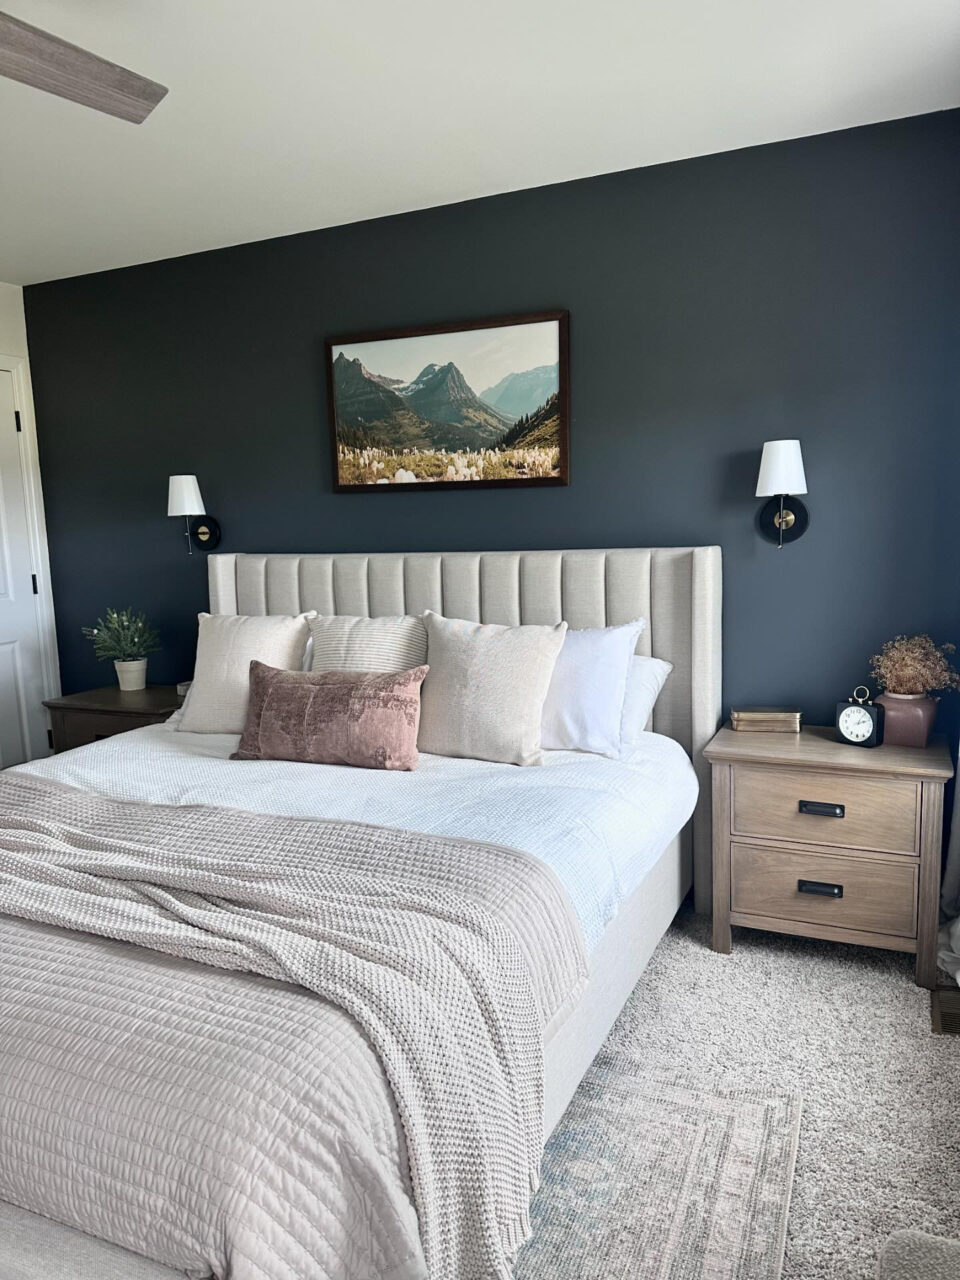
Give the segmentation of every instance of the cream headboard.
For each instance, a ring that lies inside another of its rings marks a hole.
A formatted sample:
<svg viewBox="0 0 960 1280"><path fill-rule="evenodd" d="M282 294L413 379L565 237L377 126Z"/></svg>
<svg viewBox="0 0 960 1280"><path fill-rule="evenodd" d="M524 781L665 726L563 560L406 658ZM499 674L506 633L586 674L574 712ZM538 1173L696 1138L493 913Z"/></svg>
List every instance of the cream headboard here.
<svg viewBox="0 0 960 1280"><path fill-rule="evenodd" d="M643 616L648 622L637 651L669 660L675 668L655 708L654 730L677 740L690 753L700 778L701 796L693 821L693 854L697 910L710 910L711 862L709 772L700 753L719 725L721 701L721 552L718 546L709 547L556 551L268 555L215 553L209 557L210 607L214 613L253 615L290 614L313 609L325 614L368 616L421 613L428 608L451 617L511 625L567 621L572 628L603 627Z"/></svg>

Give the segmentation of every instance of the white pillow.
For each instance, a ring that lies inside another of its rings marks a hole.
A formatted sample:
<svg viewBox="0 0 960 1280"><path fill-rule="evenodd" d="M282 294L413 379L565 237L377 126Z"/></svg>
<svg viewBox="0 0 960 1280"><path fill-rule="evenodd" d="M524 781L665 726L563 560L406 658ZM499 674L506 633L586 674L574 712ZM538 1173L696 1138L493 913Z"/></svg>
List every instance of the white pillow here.
<svg viewBox="0 0 960 1280"><path fill-rule="evenodd" d="M555 667L544 706L542 724L542 745L544 749L585 751L618 759L621 751L621 730L629 669L638 639L645 626L643 618L629 623L600 629L568 630Z"/></svg>
<svg viewBox="0 0 960 1280"><path fill-rule="evenodd" d="M195 673L177 730L202 733L242 733L247 715L250 662L255 660L284 669L301 669L308 633L308 621L313 615L252 617L200 613Z"/></svg>
<svg viewBox="0 0 960 1280"><path fill-rule="evenodd" d="M632 660L628 678L622 718L621 737L622 750L626 751L637 745L639 738L650 721L656 701L673 667L670 662L652 657L635 656Z"/></svg>
<svg viewBox="0 0 960 1280"><path fill-rule="evenodd" d="M449 619L428 611L423 616L428 638L428 673L421 691L421 718L418 742L420 751L439 755L527 765L541 764L541 724L544 700L567 627L565 621L557 626L504 626Z"/></svg>
<svg viewBox="0 0 960 1280"><path fill-rule="evenodd" d="M384 616L369 618L342 615L320 616L311 619L312 656L311 667L312 672L343 671L394 673L410 670L426 663L427 637L424 625L418 616Z"/></svg>

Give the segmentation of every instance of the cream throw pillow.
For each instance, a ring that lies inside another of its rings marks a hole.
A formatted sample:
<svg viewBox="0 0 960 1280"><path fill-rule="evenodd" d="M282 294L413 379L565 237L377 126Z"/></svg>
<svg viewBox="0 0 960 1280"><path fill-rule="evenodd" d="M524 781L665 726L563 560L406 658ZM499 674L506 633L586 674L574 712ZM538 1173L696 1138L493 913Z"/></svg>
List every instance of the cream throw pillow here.
<svg viewBox="0 0 960 1280"><path fill-rule="evenodd" d="M430 669L422 688L419 750L431 754L525 765L541 764L541 724L544 701L568 625L564 622L552 627L535 625L511 627L450 619L428 611L423 615L428 641L427 661Z"/></svg>
<svg viewBox="0 0 960 1280"><path fill-rule="evenodd" d="M426 660L427 639L423 621L416 616L384 616L369 618L341 615L318 615L309 622L312 641L312 672L338 671L392 673L406 671L424 664Z"/></svg>
<svg viewBox="0 0 960 1280"><path fill-rule="evenodd" d="M300 670L309 633L308 621L314 614L254 617L200 613L195 674L176 730L184 732L238 734L243 733L249 700L251 661L256 660L277 668Z"/></svg>

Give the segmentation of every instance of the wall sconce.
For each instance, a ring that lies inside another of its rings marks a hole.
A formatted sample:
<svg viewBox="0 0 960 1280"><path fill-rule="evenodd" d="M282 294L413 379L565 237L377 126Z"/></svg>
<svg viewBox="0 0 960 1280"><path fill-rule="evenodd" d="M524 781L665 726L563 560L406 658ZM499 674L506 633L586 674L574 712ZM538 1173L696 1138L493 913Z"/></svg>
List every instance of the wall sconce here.
<svg viewBox="0 0 960 1280"><path fill-rule="evenodd" d="M795 495L808 493L801 449L799 440L778 440L764 442L755 497L770 497L757 516L760 535L782 548L785 542L795 542L808 529L809 519L806 507Z"/></svg>
<svg viewBox="0 0 960 1280"><path fill-rule="evenodd" d="M169 477L168 517L184 517L188 553L192 555L194 545L203 550L213 550L219 544L221 535L218 522L206 514L196 475L174 475Z"/></svg>

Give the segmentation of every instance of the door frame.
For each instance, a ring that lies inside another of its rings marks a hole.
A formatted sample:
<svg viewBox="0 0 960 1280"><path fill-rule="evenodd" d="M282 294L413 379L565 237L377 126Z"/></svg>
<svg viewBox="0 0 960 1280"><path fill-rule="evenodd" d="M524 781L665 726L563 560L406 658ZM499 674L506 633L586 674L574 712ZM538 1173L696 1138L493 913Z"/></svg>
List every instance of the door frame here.
<svg viewBox="0 0 960 1280"><path fill-rule="evenodd" d="M41 480L36 424L28 359L24 356L13 356L0 353L0 372L9 372L12 377L15 408L19 415L21 429L18 435L32 573L36 575L38 591L35 597L40 648L43 692L46 699L58 697L61 691L58 650L44 505Z"/></svg>

